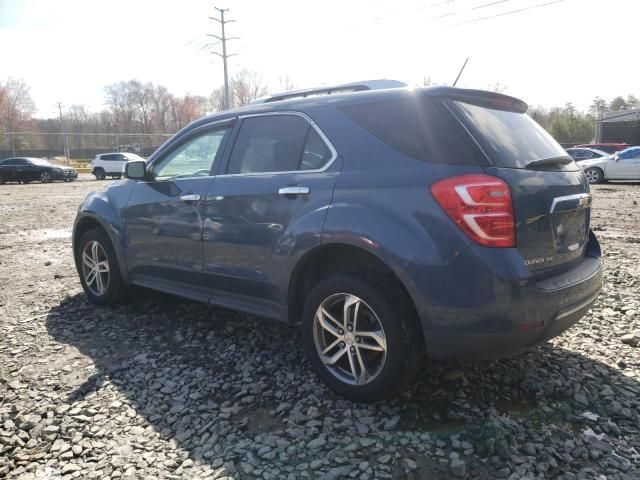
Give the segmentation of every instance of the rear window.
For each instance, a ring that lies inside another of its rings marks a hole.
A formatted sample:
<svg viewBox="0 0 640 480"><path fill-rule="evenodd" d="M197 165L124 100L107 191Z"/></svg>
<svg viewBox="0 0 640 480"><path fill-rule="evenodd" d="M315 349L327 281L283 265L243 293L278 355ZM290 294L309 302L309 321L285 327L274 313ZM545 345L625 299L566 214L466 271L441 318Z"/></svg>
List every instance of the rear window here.
<svg viewBox="0 0 640 480"><path fill-rule="evenodd" d="M467 143L456 127L449 113L438 109L433 100L417 94L386 100L342 107L338 109L379 139L398 150L416 159L436 163L466 165L478 165L472 146Z"/></svg>
<svg viewBox="0 0 640 480"><path fill-rule="evenodd" d="M476 137L483 147L489 148L492 160L497 166L513 168L524 168L530 161L567 156L566 152L542 127L526 114L494 109L457 101L453 101L456 111L460 113L466 124L476 131Z"/></svg>

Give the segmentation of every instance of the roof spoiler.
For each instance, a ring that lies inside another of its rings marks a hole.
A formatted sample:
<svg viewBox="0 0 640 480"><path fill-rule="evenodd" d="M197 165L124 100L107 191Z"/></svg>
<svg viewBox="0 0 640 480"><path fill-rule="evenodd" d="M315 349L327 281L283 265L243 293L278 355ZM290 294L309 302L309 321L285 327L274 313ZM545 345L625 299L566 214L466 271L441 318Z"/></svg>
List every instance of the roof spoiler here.
<svg viewBox="0 0 640 480"><path fill-rule="evenodd" d="M409 86L406 83L394 80L378 79L380 80L373 80L349 83L334 86L301 90L281 93L266 97L261 98L253 101L249 104L258 104L267 103L297 98L305 98L309 96L324 95L372 90L399 88L403 88Z"/></svg>
<svg viewBox="0 0 640 480"><path fill-rule="evenodd" d="M514 97L494 92L470 89L464 89L446 86L432 87L425 90L425 94L431 96L445 97L462 102L493 109L501 110L519 113L526 113L528 109L528 105L523 101Z"/></svg>

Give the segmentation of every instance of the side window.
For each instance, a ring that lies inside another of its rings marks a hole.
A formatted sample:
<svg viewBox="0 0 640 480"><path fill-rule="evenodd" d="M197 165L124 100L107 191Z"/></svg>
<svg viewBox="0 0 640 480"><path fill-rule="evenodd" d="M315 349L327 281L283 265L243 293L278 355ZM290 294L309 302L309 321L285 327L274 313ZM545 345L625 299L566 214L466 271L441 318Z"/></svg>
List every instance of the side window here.
<svg viewBox="0 0 640 480"><path fill-rule="evenodd" d="M297 115L266 115L264 116L246 118L243 122L232 152L227 173L232 174L241 174L275 172L283 172L318 169L325 165L331 158L331 153L326 145L315 129L303 118Z"/></svg>
<svg viewBox="0 0 640 480"><path fill-rule="evenodd" d="M218 153L222 140L230 128L226 127L219 129L206 132L188 140L169 153L153 166L153 171L157 180L163 180L189 177L206 176L210 175L211 170Z"/></svg>
<svg viewBox="0 0 640 480"><path fill-rule="evenodd" d="M322 168L331 158L332 154L328 147L314 128L309 128L305 144L302 155L300 170L314 170Z"/></svg>
<svg viewBox="0 0 640 480"><path fill-rule="evenodd" d="M100 159L103 161L110 161L114 160L114 155L112 154L108 154L104 155L101 155Z"/></svg>

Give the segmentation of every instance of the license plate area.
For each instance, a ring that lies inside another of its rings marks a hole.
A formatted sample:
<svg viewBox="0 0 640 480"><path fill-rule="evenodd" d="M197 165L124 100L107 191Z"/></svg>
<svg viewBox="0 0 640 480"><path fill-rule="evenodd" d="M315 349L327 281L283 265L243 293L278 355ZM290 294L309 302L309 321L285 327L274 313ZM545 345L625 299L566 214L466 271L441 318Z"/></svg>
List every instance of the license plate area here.
<svg viewBox="0 0 640 480"><path fill-rule="evenodd" d="M552 204L551 211L551 221L555 250L557 254L569 254L582 251L588 239L591 199L591 195L586 193L555 198Z"/></svg>
<svg viewBox="0 0 640 480"><path fill-rule="evenodd" d="M582 251L586 243L588 234L589 209L578 209L580 210L567 211L554 213L551 218L555 250L558 254L564 254Z"/></svg>

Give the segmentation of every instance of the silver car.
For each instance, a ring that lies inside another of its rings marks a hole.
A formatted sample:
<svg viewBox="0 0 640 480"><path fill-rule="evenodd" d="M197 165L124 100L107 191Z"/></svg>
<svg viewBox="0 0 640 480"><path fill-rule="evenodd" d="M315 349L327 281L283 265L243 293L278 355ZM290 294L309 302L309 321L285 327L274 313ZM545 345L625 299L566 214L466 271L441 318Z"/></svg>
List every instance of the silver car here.
<svg viewBox="0 0 640 480"><path fill-rule="evenodd" d="M590 183L595 184L611 180L640 180L640 147L630 147L612 155L604 156L587 160L578 161L578 165L584 170L586 176Z"/></svg>

